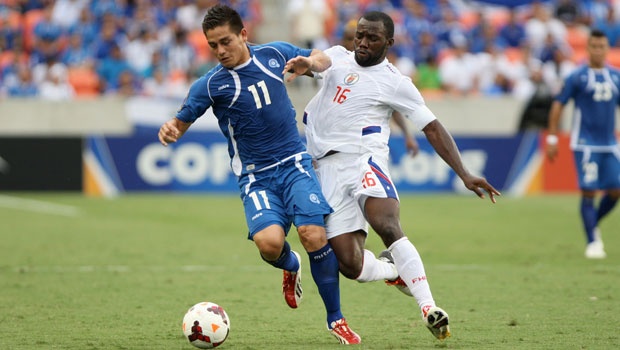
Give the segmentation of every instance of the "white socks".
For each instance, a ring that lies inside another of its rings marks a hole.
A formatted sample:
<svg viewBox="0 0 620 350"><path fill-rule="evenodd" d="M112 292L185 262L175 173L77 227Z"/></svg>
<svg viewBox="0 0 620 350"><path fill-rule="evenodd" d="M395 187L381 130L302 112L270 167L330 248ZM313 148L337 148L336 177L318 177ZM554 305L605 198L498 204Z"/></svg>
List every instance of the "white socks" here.
<svg viewBox="0 0 620 350"><path fill-rule="evenodd" d="M388 249L393 254L394 262L400 276L405 282L412 293L418 304L421 309L426 305L435 306L435 304L426 275L422 261L420 256L413 244L409 241L407 237L403 237L392 244Z"/></svg>
<svg viewBox="0 0 620 350"><path fill-rule="evenodd" d="M371 251L364 249L364 256L362 270L360 274L356 279L356 281L361 282L368 282L388 279L389 280L393 280L398 277L398 273L392 264L377 259Z"/></svg>

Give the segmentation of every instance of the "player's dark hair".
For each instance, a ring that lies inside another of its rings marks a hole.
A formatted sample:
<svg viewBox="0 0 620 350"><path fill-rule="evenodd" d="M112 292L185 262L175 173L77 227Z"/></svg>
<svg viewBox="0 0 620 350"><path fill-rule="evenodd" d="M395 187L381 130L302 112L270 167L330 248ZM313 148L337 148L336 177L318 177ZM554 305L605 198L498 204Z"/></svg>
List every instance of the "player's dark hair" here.
<svg viewBox="0 0 620 350"><path fill-rule="evenodd" d="M225 5L218 4L210 8L204 18L202 24L202 28L204 33L211 29L228 24L231 30L235 34L239 34L244 27L241 17L237 11Z"/></svg>
<svg viewBox="0 0 620 350"><path fill-rule="evenodd" d="M599 29L592 29L590 33L590 37L593 38L606 38L606 34L601 30Z"/></svg>
<svg viewBox="0 0 620 350"><path fill-rule="evenodd" d="M392 39L394 35L394 23L391 17L384 12L376 11L371 11L364 14L361 18L365 19L372 22L380 21L383 23L386 33L387 39Z"/></svg>

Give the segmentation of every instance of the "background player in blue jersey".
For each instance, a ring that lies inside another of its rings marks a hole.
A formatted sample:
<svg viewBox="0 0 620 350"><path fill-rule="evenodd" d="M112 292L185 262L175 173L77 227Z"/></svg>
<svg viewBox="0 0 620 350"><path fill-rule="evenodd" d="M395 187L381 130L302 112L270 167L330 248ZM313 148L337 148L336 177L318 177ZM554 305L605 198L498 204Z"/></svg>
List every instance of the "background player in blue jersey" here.
<svg viewBox="0 0 620 350"><path fill-rule="evenodd" d="M616 110L620 100L620 72L605 65L606 56L609 49L609 43L604 33L594 29L589 36L587 47L590 63L579 68L567 78L561 91L556 97L550 112L549 119L546 153L550 161L556 157L558 150L558 142L557 133L564 105L572 98L575 106L571 133L570 146L573 151L581 195L581 216L588 243L585 252L586 258L605 258L606 255L598 226L599 222L614 208L620 196L620 150L615 133ZM596 207L595 198L598 190L603 190L603 196Z"/></svg>
<svg viewBox="0 0 620 350"><path fill-rule="evenodd" d="M286 302L292 309L297 307L302 295L300 280L300 255L291 250L285 238L292 223L296 226L300 240L309 255L311 273L326 307L328 330L342 343L360 343L360 337L349 328L341 312L340 306L338 261L326 237L323 217L333 211L322 194L308 154L297 129L296 113L288 96L283 79L286 72L292 70L291 79L309 69L318 72L323 71L331 65L331 60L319 50L302 49L285 42L248 46L247 32L238 13L229 7L218 4L208 10L202 25L208 44L220 64L193 83L176 117L162 125L158 135L160 142L165 145L177 141L208 108L212 108L222 132L227 139L232 171L237 175L249 231L248 238L254 241L263 259L268 263L284 271L283 291ZM287 66L287 61L294 59L292 63Z"/></svg>

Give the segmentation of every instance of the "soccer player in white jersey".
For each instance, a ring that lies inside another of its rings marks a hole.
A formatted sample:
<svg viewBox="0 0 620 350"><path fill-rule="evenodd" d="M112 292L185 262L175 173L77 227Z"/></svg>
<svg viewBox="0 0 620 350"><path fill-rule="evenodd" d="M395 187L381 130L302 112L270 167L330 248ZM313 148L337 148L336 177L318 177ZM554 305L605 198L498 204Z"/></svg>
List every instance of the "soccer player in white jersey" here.
<svg viewBox="0 0 620 350"><path fill-rule="evenodd" d="M393 111L397 111L412 121L415 126L424 132L427 139L437 152L462 180L466 187L483 199L485 190L494 203L499 192L484 179L471 174L462 163L459 152L452 137L426 106L422 97L410 79L402 75L386 58L387 51L393 45L394 25L392 19L383 12L368 12L358 22L354 41L355 51L351 52L338 45L324 51L332 60L331 67L320 74L324 80L322 87L307 106L304 114L308 151L316 160L317 172L324 194L334 211L326 220L328 238L339 260L341 273L348 278L362 282L378 280L390 280L415 298L426 325L435 337L442 340L450 335L448 314L435 304L420 255L401 229L399 218L399 204L398 195L388 171L388 140L390 133L388 122ZM379 259L364 247L369 225L378 233L387 248Z"/></svg>
<svg viewBox="0 0 620 350"><path fill-rule="evenodd" d="M620 196L620 149L615 133L616 110L620 101L620 71L606 65L606 58L609 48L608 39L602 31L592 29L586 46L589 56L589 63L580 67L565 79L562 90L556 97L550 110L546 143L546 154L550 160L554 160L558 152L558 139L557 134L562 114L563 108L571 98L574 102L574 108L570 144L574 157L581 197L580 211L587 242L585 253L586 258L597 259L605 258L606 255L598 226L600 222L615 206ZM597 192L602 190L603 195L596 207L595 202Z"/></svg>
<svg viewBox="0 0 620 350"><path fill-rule="evenodd" d="M312 159L307 153L298 131L295 111L288 96L283 79L285 72L293 71L291 79L309 68L313 71L324 71L331 63L330 59L319 50L305 50L280 41L262 45L247 45L247 32L238 13L225 5L216 5L208 10L203 22L203 31L214 55L220 64L193 83L184 102L173 119L163 124L159 132L159 140L164 146L177 141L198 117L202 116L208 108L212 108L222 132L227 140L232 169L237 177L249 232L248 238L255 243L263 260L275 267L283 270L283 293L288 306L296 309L302 295L300 280L301 267L299 254L291 250L285 238L292 223L296 226L300 240L310 258L310 269L327 312L327 328L342 344L360 344L361 338L350 329L341 311L339 288L339 266L336 256L327 240L324 227L324 217L332 211L322 193L312 166ZM300 66L287 65L287 60L295 57Z"/></svg>

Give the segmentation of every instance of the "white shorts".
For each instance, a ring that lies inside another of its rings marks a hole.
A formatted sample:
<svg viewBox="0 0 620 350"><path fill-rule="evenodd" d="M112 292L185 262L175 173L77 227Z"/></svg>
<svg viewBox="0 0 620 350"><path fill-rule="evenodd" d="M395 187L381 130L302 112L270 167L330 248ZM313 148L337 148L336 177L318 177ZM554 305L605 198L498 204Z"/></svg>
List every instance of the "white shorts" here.
<svg viewBox="0 0 620 350"><path fill-rule="evenodd" d="M394 198L398 200L398 194L389 174L387 160L371 154L364 154L336 153L316 161L316 170L324 196L335 212L327 216L326 223L327 239L346 233L362 230L368 233L368 225L362 209L367 197L384 198Z"/></svg>

